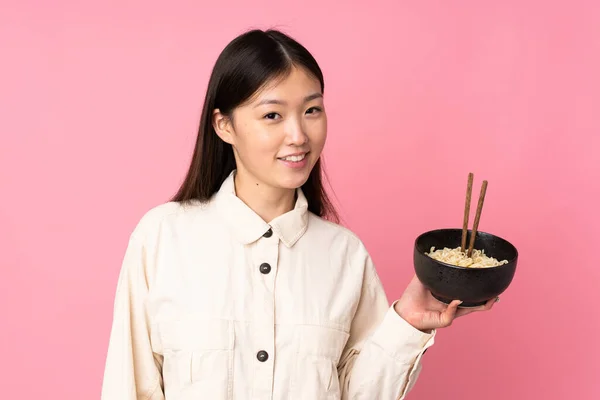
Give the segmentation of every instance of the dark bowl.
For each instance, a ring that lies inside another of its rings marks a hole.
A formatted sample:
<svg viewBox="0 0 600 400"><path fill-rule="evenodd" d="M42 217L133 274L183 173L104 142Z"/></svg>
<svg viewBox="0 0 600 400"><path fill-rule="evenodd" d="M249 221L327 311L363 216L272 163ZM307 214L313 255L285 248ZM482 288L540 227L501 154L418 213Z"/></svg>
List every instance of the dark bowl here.
<svg viewBox="0 0 600 400"><path fill-rule="evenodd" d="M488 301L502 294L509 286L513 279L516 269L518 257L518 251L512 244L500 237L484 232L477 232L473 249L484 250L486 255L495 258L500 261L507 260L508 264L494 267L478 268L459 267L438 261L425 254L434 246L436 250L446 247L455 248L461 246L462 229L440 229L421 234L415 241L414 256L414 264L416 275L421 282L432 294L435 298L447 304L454 300L460 300L464 302L459 307L475 307L483 305ZM468 236L470 238L471 230Z"/></svg>

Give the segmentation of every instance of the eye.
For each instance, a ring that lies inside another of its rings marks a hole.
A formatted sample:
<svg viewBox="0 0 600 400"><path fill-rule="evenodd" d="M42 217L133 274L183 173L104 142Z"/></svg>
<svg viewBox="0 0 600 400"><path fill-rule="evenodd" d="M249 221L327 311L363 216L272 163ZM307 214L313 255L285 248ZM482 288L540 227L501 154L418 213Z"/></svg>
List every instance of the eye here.
<svg viewBox="0 0 600 400"><path fill-rule="evenodd" d="M315 114L322 111L323 110L319 107L311 107L305 112L308 114Z"/></svg>
<svg viewBox="0 0 600 400"><path fill-rule="evenodd" d="M281 116L277 113L273 112L271 113L265 114L263 118L271 120L279 119L277 118Z"/></svg>

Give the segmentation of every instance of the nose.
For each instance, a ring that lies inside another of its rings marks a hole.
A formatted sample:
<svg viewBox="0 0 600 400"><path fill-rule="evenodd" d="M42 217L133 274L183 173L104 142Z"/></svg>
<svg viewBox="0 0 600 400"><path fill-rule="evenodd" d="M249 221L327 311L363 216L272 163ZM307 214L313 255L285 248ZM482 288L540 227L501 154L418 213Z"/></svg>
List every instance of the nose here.
<svg viewBox="0 0 600 400"><path fill-rule="evenodd" d="M287 139L288 145L297 146L301 146L307 143L308 137L302 124L300 121L292 119L289 124L286 128L287 134Z"/></svg>

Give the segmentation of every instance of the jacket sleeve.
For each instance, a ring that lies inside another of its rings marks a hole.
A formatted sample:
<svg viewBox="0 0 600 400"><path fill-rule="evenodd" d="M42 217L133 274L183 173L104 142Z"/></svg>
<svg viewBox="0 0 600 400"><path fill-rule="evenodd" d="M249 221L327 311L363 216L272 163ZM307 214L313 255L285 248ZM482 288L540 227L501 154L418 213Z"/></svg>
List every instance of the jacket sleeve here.
<svg viewBox="0 0 600 400"><path fill-rule="evenodd" d="M151 345L148 313L146 309L146 302L149 278L146 265L147 253L141 241L134 233L131 237L125 254L118 281L114 303L113 318L105 366L101 397L102 400L164 400L162 388L162 358L153 352Z"/></svg>
<svg viewBox="0 0 600 400"><path fill-rule="evenodd" d="M351 327L349 338L339 363L338 370L343 400L403 400L415 384L421 370L421 358L426 349L433 345L435 333L427 334L418 330L401 318L394 309L394 303L390 307L382 285L371 260L365 250L363 256L365 267L365 275L362 292Z"/></svg>

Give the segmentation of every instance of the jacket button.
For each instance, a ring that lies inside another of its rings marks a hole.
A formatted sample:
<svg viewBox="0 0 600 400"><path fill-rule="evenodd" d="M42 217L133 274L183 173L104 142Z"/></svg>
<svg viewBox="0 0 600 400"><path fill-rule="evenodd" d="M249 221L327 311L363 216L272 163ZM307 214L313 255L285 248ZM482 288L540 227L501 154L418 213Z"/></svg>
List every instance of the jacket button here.
<svg viewBox="0 0 600 400"><path fill-rule="evenodd" d="M271 270L271 266L267 263L262 263L259 268L260 272L263 274L269 274Z"/></svg>
<svg viewBox="0 0 600 400"><path fill-rule="evenodd" d="M263 350L262 350L257 353L257 358L260 362L264 362L268 360L268 356L269 357L267 352Z"/></svg>
<svg viewBox="0 0 600 400"><path fill-rule="evenodd" d="M271 228L269 228L269 230L263 234L263 237L268 238L272 236L273 232Z"/></svg>

